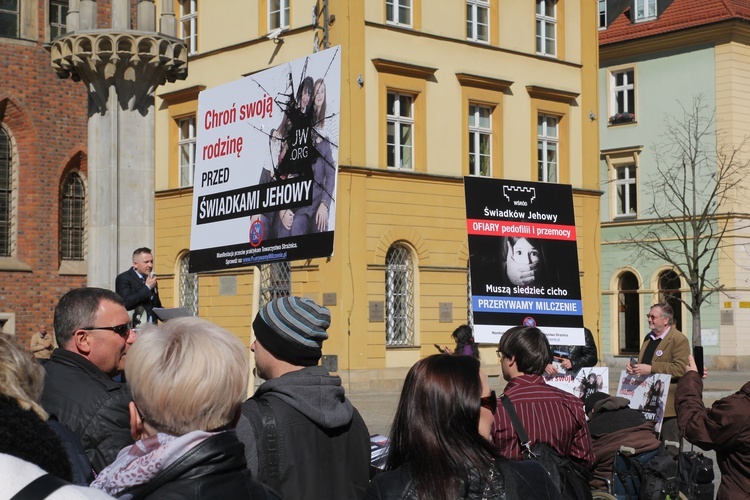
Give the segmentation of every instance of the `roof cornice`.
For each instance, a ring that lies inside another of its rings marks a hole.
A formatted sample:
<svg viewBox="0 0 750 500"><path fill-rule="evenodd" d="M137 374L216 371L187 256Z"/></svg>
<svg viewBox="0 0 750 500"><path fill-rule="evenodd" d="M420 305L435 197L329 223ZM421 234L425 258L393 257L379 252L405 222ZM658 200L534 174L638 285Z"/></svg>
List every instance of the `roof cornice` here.
<svg viewBox="0 0 750 500"><path fill-rule="evenodd" d="M734 42L750 45L750 25L747 21L736 19L700 26L667 33L663 33L600 46L599 52L600 56L600 64L604 65L605 61L623 58L631 59L635 56L665 51L682 49L698 45L719 45Z"/></svg>

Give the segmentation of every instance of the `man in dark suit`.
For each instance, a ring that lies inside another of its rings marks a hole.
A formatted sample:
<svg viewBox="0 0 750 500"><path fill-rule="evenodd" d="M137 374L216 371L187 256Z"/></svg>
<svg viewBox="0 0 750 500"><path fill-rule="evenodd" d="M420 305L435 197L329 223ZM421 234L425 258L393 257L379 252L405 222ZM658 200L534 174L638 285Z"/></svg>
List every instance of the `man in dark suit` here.
<svg viewBox="0 0 750 500"><path fill-rule="evenodd" d="M115 292L122 297L128 311L134 310L134 324L141 307L145 312L146 320L156 324L157 320L153 313L153 307L162 307L158 292L157 278L153 270L154 264L152 252L149 248L143 247L135 250L133 254L133 267L117 276L115 283Z"/></svg>

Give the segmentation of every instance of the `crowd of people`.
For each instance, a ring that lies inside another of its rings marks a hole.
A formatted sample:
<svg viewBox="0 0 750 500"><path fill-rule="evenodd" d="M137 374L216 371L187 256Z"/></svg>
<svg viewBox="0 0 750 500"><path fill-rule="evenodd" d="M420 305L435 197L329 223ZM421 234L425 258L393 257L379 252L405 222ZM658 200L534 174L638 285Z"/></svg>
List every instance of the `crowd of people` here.
<svg viewBox="0 0 750 500"><path fill-rule="evenodd" d="M340 378L319 365L331 320L330 311L309 299L291 296L272 300L262 307L253 321L255 370L265 382L246 400L250 370L246 346L233 334L201 318L179 318L133 330L123 297L103 288L80 288L64 293L54 311L54 335L57 344L48 359L18 345L13 337L0 333L0 494L4 498L71 498L404 499L468 499L565 498L543 463L525 459L530 444L541 443L579 467L594 471L591 488L603 488L601 476L612 476L614 451L625 443L639 452L659 448L653 424L623 399L595 391L584 400L545 383L544 376L560 346L550 346L545 333L533 326L512 327L502 335L496 350L505 384L501 399L489 385L470 326L462 325L452 333L457 348L419 360L406 376L391 429L389 449L383 472L370 467L370 438L365 421L346 396ZM750 383L709 410L701 402L702 377L685 348L687 339L676 329L669 305L657 304L649 312L650 333L638 358L627 365L629 374L669 373L677 383L672 410L677 433L705 449L715 448L722 475L719 498L731 498L750 489L746 447L750 434L743 421L750 403ZM591 366L598 360L589 331L584 346L565 348L572 367ZM41 327L33 345L46 345ZM526 433L528 443L519 438L519 425Z"/></svg>

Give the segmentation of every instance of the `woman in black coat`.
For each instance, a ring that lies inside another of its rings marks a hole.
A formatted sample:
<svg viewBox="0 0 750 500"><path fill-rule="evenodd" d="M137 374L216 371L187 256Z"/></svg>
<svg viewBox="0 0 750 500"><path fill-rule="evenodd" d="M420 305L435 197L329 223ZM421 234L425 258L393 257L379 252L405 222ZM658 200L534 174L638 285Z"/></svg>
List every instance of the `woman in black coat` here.
<svg viewBox="0 0 750 500"><path fill-rule="evenodd" d="M239 417L240 406L246 395L249 369L245 346L235 336L215 325L199 318L177 318L158 326L147 326L128 352L125 369L132 396L130 407L131 432L136 443L122 450L115 461L101 472L92 485L114 496L132 499L274 499L278 497L249 477L243 447L232 428Z"/></svg>
<svg viewBox="0 0 750 500"><path fill-rule="evenodd" d="M416 362L407 375L398 405L391 432L386 471L373 479L365 497L371 500L380 499L472 499L559 498L559 494L544 468L536 461L512 462L500 456L489 440L497 399L480 368L480 362L473 357L438 354Z"/></svg>

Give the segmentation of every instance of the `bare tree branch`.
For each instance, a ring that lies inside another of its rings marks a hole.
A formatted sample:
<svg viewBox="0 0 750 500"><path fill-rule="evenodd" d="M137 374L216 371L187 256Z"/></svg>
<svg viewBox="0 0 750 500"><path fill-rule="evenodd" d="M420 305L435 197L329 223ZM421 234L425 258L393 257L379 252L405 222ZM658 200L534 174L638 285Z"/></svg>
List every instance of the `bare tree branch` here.
<svg viewBox="0 0 750 500"><path fill-rule="evenodd" d="M679 297L693 317L692 339L695 346L701 344L701 306L714 294L722 290L723 286L708 273L718 264L719 251L730 246L724 240L750 226L750 214L733 214L735 202L744 196L740 181L750 174L747 138L735 146L717 136L715 114L709 111L701 96L696 96L688 109L682 104L682 117L665 116L663 141L653 146L657 173L643 183L645 197L650 203L642 212L648 222L638 226L628 234L628 245L633 247L636 260L664 262L685 279L689 288L689 298Z"/></svg>

